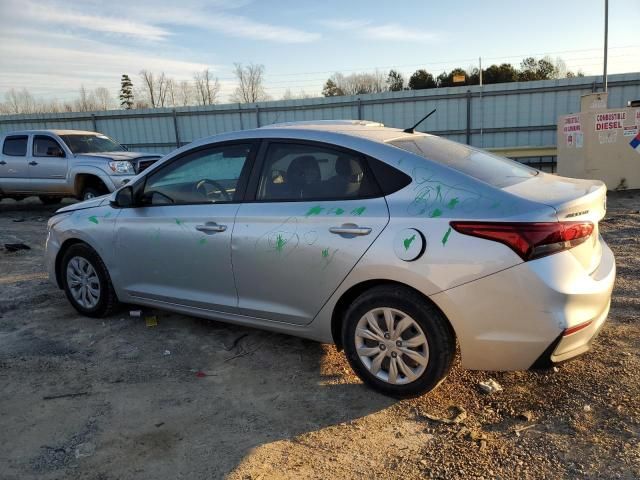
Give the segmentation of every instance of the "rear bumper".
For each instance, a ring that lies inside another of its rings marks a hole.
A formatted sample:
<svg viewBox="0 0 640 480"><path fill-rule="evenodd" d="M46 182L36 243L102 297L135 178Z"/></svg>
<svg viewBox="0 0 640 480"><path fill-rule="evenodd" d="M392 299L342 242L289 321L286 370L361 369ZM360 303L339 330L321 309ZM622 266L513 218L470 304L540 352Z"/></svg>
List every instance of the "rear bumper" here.
<svg viewBox="0 0 640 480"><path fill-rule="evenodd" d="M546 366L568 360L588 351L594 338L601 329L608 315L616 268L613 253L604 242L600 266L589 275L569 251L530 261L432 296L432 300L439 306L451 322L459 341L463 368L482 370L523 370L547 362ZM585 323L590 322L589 326L570 335L562 336L565 330Z"/></svg>

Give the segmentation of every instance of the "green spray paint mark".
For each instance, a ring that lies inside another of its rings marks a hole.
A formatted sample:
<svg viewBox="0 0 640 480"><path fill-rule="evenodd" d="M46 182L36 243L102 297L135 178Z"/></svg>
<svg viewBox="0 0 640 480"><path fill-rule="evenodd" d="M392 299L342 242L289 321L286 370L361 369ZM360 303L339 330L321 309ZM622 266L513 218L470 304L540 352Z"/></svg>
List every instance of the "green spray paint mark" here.
<svg viewBox="0 0 640 480"><path fill-rule="evenodd" d="M285 244L287 243L282 236L283 235L278 234L276 242L276 247L275 245L276 251L280 252L283 251Z"/></svg>
<svg viewBox="0 0 640 480"><path fill-rule="evenodd" d="M104 218L108 218L110 217L112 213L111 212L107 212L103 217Z"/></svg>
<svg viewBox="0 0 640 480"><path fill-rule="evenodd" d="M307 217L315 215L319 215L324 208L320 206L315 206L311 208L310 208L306 214L304 215Z"/></svg>
<svg viewBox="0 0 640 480"><path fill-rule="evenodd" d="M436 190L437 190L436 197L436 201L442 202L441 185L437 185Z"/></svg>
<svg viewBox="0 0 640 480"><path fill-rule="evenodd" d="M205 238L201 238L198 243L201 245L203 245L207 243L207 239Z"/></svg>
<svg viewBox="0 0 640 480"><path fill-rule="evenodd" d="M182 223L182 221L181 220L176 218L175 221L175 222L177 225L181 225Z"/></svg>
<svg viewBox="0 0 640 480"><path fill-rule="evenodd" d="M334 211L335 215L342 215L344 212L345 211L341 208L336 208Z"/></svg>
<svg viewBox="0 0 640 480"><path fill-rule="evenodd" d="M500 204L499 202L495 202L489 207L492 209L493 209L497 208Z"/></svg>
<svg viewBox="0 0 640 480"><path fill-rule="evenodd" d="M441 210L436 208L437 209L433 210L430 216L431 218L440 217L442 215L442 211Z"/></svg>
<svg viewBox="0 0 640 480"><path fill-rule="evenodd" d="M450 226L442 238L442 245L445 246L449 238L452 229Z"/></svg>
<svg viewBox="0 0 640 480"><path fill-rule="evenodd" d="M329 254L329 250L330 249L326 248L322 250L322 257L324 258L328 258Z"/></svg>
<svg viewBox="0 0 640 480"><path fill-rule="evenodd" d="M459 203L459 199L456 197L455 197L451 199L447 205L448 209L452 209Z"/></svg>
<svg viewBox="0 0 640 480"><path fill-rule="evenodd" d="M92 216L88 217L88 220L93 223L98 224L99 224L99 222L96 216Z"/></svg>
<svg viewBox="0 0 640 480"><path fill-rule="evenodd" d="M355 216L359 216L363 214L366 209L366 207L360 207L353 209L351 212L351 214Z"/></svg>
<svg viewBox="0 0 640 480"><path fill-rule="evenodd" d="M414 233L411 237L404 239L404 246L405 250L408 250L413 242L415 240L416 236Z"/></svg>

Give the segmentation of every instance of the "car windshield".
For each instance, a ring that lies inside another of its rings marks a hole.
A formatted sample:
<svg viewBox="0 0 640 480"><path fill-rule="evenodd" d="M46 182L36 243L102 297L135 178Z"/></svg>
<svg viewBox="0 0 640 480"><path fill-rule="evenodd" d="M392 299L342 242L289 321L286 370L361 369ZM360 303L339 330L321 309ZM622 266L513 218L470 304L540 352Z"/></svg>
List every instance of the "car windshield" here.
<svg viewBox="0 0 640 480"><path fill-rule="evenodd" d="M494 186L501 188L519 183L538 174L538 171L512 160L461 144L433 136L418 136L414 138L404 138L390 141L389 144L418 155L422 157L445 165Z"/></svg>
<svg viewBox="0 0 640 480"><path fill-rule="evenodd" d="M118 151L124 151L125 148L105 135L93 134L73 134L71 135L62 135L61 137L71 151L75 154L96 153Z"/></svg>

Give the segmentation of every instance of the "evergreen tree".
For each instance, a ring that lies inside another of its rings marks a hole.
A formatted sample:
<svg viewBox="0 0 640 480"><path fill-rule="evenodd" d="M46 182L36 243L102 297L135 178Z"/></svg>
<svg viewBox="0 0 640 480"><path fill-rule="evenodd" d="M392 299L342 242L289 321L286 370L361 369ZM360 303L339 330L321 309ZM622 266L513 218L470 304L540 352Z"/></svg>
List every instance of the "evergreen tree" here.
<svg viewBox="0 0 640 480"><path fill-rule="evenodd" d="M131 109L134 103L133 85L128 75L123 74L121 78L121 86L119 98L120 100L120 104L123 109Z"/></svg>

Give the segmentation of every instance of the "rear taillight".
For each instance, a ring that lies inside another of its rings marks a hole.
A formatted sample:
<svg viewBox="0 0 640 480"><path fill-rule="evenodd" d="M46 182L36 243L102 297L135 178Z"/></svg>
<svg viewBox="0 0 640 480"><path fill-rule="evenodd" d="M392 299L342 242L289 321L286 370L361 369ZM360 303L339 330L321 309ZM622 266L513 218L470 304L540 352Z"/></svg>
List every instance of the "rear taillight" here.
<svg viewBox="0 0 640 480"><path fill-rule="evenodd" d="M455 221L450 223L453 229L460 233L502 243L509 247L525 261L545 256L575 247L588 239L593 232L594 226L591 222L536 222L532 223L512 222L485 222Z"/></svg>

